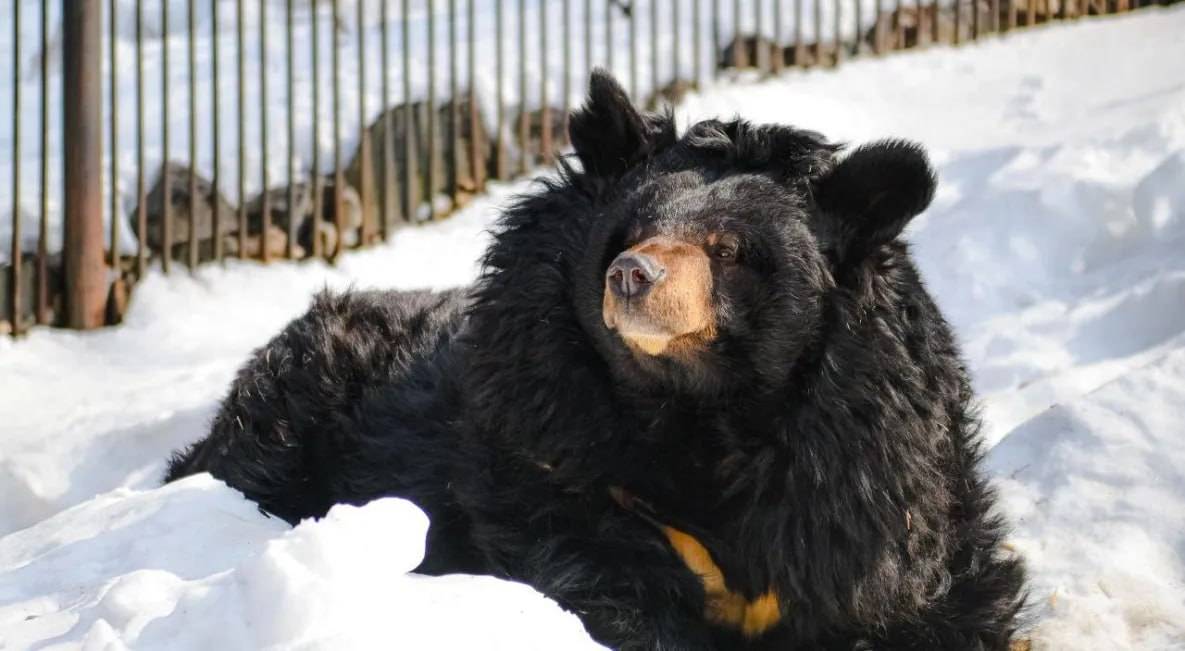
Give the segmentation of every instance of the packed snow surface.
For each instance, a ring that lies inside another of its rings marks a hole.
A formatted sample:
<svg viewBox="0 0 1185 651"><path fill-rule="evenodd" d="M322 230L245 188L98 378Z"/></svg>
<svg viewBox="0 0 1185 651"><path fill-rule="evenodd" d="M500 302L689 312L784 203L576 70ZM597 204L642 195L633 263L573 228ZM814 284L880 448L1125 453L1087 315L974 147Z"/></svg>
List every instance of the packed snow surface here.
<svg viewBox="0 0 1185 651"><path fill-rule="evenodd" d="M931 150L942 182L935 203L907 232L929 285L960 335L984 407L989 469L1015 528L1009 544L1027 559L1032 573L1032 638L1036 649L1185 649L1185 181L1185 7L1047 28L965 47L850 63L841 69L711 86L678 106L680 121L720 115L796 124L854 144L888 136L915 138ZM529 183L501 187L442 224L400 231L389 245L348 256L335 268L320 263L208 266L192 276L152 274L137 290L125 325L85 334L37 329L21 341L0 340L0 539L0 648L591 648L578 620L525 586L479 577L424 577L409 573L421 554L426 521L418 509L396 499L333 510L328 518L289 529L206 475L159 488L166 453L201 436L238 364L306 305L311 293L323 287L443 287L470 282L500 206Z"/></svg>

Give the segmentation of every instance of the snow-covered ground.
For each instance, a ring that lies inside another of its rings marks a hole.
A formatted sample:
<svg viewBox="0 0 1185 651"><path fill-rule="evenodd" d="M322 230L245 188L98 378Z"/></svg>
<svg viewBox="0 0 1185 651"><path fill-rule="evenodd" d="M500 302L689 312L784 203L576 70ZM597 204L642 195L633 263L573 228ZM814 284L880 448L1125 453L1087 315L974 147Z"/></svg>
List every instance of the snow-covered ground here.
<svg viewBox="0 0 1185 651"><path fill-rule="evenodd" d="M1037 30L950 51L920 52L771 80L708 87L679 106L680 120L738 113L756 120L794 123L855 143L890 135L918 139L931 149L942 185L935 203L908 231L929 285L959 332L984 405L990 468L1016 529L1010 542L1031 564L1036 649L1185 649L1185 66L1185 6ZM401 232L390 245L349 255L335 269L319 263L209 266L191 277L152 275L138 287L124 326L85 334L37 329L21 341L0 341L0 582L0 649L47 648L589 648L578 621L527 588L486 578L409 576L422 544L423 518L397 500L335 510L326 520L291 529L258 514L250 504L207 476L157 488L167 451L201 435L238 363L304 307L312 291L328 286L440 287L469 282L499 206L528 183L503 186L442 224Z"/></svg>

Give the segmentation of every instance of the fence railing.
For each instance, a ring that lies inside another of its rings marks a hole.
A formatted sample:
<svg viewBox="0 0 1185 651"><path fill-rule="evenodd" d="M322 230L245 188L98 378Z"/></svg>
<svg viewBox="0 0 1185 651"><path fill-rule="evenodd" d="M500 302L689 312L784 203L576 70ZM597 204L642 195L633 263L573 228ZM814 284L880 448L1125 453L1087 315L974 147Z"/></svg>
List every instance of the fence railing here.
<svg viewBox="0 0 1185 651"><path fill-rule="evenodd" d="M0 328L17 335L34 323L89 328L120 320L131 286L157 263L163 273L223 259L335 258L344 250L388 239L398 226L441 218L483 190L488 179L506 180L553 162L556 149L566 145L566 118L594 65L611 69L640 103L675 101L686 89L744 69L773 76L791 68L838 66L846 59L944 43L953 45L1055 20L1137 9L1140 0L751 0L205 0L11 0L11 74L11 131L0 164L10 155L11 214L7 216L9 255L0 258ZM178 150L179 123L187 150Z"/></svg>

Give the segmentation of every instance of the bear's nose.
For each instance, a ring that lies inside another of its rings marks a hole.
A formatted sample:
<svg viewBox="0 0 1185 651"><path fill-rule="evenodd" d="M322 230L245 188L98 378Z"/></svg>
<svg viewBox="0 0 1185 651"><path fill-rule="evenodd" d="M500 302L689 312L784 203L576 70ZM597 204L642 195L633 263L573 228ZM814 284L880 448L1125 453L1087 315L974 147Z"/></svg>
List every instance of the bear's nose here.
<svg viewBox="0 0 1185 651"><path fill-rule="evenodd" d="M650 290L664 275L664 270L658 262L649 256L642 254L628 251L619 255L608 268L607 275L607 283L613 292L618 296L625 299L640 297Z"/></svg>

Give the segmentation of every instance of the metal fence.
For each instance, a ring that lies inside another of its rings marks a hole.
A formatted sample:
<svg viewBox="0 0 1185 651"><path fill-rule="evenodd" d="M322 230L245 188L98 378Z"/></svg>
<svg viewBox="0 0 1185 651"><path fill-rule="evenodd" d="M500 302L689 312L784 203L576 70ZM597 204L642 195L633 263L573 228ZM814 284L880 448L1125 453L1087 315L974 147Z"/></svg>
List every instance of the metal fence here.
<svg viewBox="0 0 1185 651"><path fill-rule="evenodd" d="M711 79L739 72L773 75L790 68L839 66L846 59L944 43L954 45L1044 22L1137 9L1140 0L865 0L515 0L354 0L352 16L334 0L134 0L132 16L122 16L131 0L61 0L61 188L51 183L50 108L51 2L12 0L12 136L11 167L11 249L0 275L0 328L17 335L35 323L88 329L120 320L131 286L157 263L163 273L222 259L335 258L345 249L388 239L399 225L442 217L484 189L488 178L507 179L551 163L566 140L566 116L593 66L612 68L640 103L657 104ZM175 90L188 94L188 162L171 161L169 115L160 121L161 161L150 167L145 151L147 114L169 111L168 101ZM167 39L180 5L186 10L185 61L169 61L169 47L160 47L160 99L156 106L146 100L144 50L150 30ZM293 54L311 55L311 126L311 165L298 170L294 148L299 139L294 75L309 67ZM283 39L286 108L279 124L268 115L269 39ZM199 110L196 7L211 13L206 41L212 110ZM351 163L345 164L342 128L344 83L353 85L359 106ZM36 40L40 49L37 102L21 98L24 45ZM39 138L37 183L21 180L27 138ZM275 138L287 143L283 178L270 179L268 153ZM365 98L373 92L373 65L379 70L380 117L369 121ZM132 59L118 48L117 29L131 19L135 33ZM350 71L342 64L341 34L352 33L358 56ZM51 250L51 204L60 205L61 251ZM122 194L118 187L123 159L134 160L134 188ZM293 16L300 11L311 20L311 37L296 43ZM378 14L378 61L366 50L367 24ZM212 174L198 174L198 143L212 147ZM21 35L23 12L39 11L38 33ZM427 21L426 43L414 44L412 13ZM20 192L38 191L37 214L29 218ZM228 61L233 60L237 93L223 92ZM247 125L248 96L262 106L257 125ZM269 29L268 11L284 13L283 35ZM176 65L186 68L186 88L169 87ZM227 142L222 113L235 114L236 136ZM121 127L120 111L135 113L133 132ZM427 92L413 93L411 80L417 75L427 80ZM327 148L322 117L326 101L331 115ZM21 231L34 222L37 230L35 247ZM479 19L478 4L494 13L492 25ZM115 90L134 77L134 98ZM245 154L256 147L261 155L253 171ZM226 46L225 25L233 19L233 46ZM388 72L400 70L401 88L393 88ZM517 88L518 107L508 106L508 90ZM260 60L250 73L246 62L252 49ZM526 73L529 61L542 62L533 78ZM229 158L234 158L235 177L223 173ZM126 211L121 200L131 193L135 208ZM493 78L493 89L478 86L482 78ZM248 197L248 174L259 189ZM245 16L245 5L256 15L255 26ZM330 80L321 79L327 55ZM104 56L109 92L104 100Z"/></svg>

